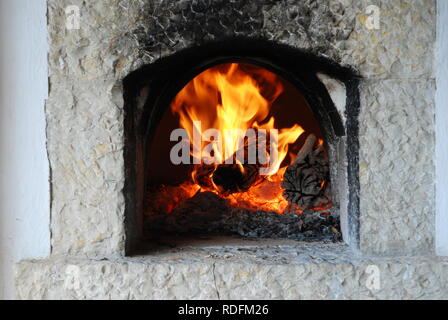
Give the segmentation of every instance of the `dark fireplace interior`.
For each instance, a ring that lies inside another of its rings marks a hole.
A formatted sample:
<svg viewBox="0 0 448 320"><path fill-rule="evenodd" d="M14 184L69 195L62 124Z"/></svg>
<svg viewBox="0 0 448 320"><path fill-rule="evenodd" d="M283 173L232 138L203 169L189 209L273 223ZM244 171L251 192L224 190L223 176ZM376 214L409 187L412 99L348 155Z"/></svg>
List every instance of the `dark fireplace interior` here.
<svg viewBox="0 0 448 320"><path fill-rule="evenodd" d="M333 242L341 241L340 206L341 152L352 152L341 147L342 140L349 142L345 126L350 124L351 118L343 122L325 86L317 77L317 73L324 73L346 84L349 92L354 73L327 60L281 45L261 40L235 38L184 50L144 67L125 78L126 187L127 234L129 238L153 242L169 238L205 239L218 236L228 236L250 239L269 238ZM230 130L239 130L239 136Z"/></svg>

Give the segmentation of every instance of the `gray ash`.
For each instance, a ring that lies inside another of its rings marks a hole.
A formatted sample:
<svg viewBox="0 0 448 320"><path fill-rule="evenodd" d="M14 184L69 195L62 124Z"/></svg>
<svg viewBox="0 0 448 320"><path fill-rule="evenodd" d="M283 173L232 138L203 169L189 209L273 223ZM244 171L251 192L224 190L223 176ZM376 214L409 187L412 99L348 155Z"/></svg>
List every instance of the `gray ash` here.
<svg viewBox="0 0 448 320"><path fill-rule="evenodd" d="M161 213L153 213L145 218L145 229L147 236L158 237L170 235L189 236L218 235L236 235L246 238L280 238L304 241L338 242L342 240L338 218L332 215L328 210L324 213L316 211L309 211L302 214L288 213L281 215L275 212L253 211L230 206L228 201L211 192L203 192L182 203L171 214Z"/></svg>

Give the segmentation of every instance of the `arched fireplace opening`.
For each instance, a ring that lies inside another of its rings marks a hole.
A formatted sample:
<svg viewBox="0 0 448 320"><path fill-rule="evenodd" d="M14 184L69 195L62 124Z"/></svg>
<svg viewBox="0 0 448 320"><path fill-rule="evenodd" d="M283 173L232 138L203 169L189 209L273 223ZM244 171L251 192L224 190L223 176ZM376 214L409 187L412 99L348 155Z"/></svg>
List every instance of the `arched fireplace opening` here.
<svg viewBox="0 0 448 320"><path fill-rule="evenodd" d="M125 100L126 219L128 252L132 251L140 241L159 241L169 238L188 238L227 235L249 238L285 238L303 241L341 241L355 243L357 236L357 162L350 159L357 156L357 81L354 73L331 62L285 46L260 40L230 39L226 41L184 50L140 69L127 77L124 82ZM236 134L227 129L240 130Z"/></svg>

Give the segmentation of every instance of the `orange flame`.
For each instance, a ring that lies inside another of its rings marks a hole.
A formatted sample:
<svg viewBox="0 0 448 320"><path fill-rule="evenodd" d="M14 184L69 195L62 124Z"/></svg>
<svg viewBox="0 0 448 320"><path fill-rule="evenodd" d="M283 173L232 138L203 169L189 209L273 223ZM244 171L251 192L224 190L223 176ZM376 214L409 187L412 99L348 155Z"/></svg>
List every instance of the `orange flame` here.
<svg viewBox="0 0 448 320"><path fill-rule="evenodd" d="M275 118L270 114L271 105L283 91L283 86L276 74L261 68L251 68L247 70L241 65L237 63L230 63L221 65L208 69L195 77L178 93L171 105L172 112L178 115L180 126L188 132L191 142L198 133L201 139L201 150L208 146L212 148L214 159L221 163L232 158L241 147L240 135L230 134L236 130L245 134L248 129L265 129L268 135L271 129L275 129ZM271 159L271 153L267 150L265 155L269 162L267 177L261 184L254 185L246 192L241 192L228 195L221 195L229 200L234 205L256 210L272 211L282 213L286 210L288 203L282 195L281 181L287 164L281 169L282 164L288 153L289 145L294 143L305 132L298 124L293 127L278 129L278 156ZM221 134L221 141L213 141L203 132L212 128L218 130ZM205 157L193 142L191 148L192 158L200 158L198 164L206 161ZM213 182L212 191L218 193L219 189ZM192 178L195 183L196 172L192 172ZM195 125L200 120L201 127ZM244 167L240 165L240 169L243 173ZM194 188L197 189L197 183Z"/></svg>
<svg viewBox="0 0 448 320"><path fill-rule="evenodd" d="M201 150L207 145L211 143L214 157L218 162L223 163L234 155L241 146L240 136L234 132L244 133L249 129L263 129L268 132L275 128L275 117L269 116L272 103L283 91L283 86L275 74L266 70L259 68L248 73L237 63L222 65L208 69L197 76L184 87L176 96L171 106L171 110L179 115L180 124L189 134L191 142L194 138L194 132L199 133L202 141ZM278 139L278 157L273 162L267 175L273 175L277 173L288 152L288 146L296 141L305 132L298 124L291 128L279 130ZM217 129L221 134L222 141L220 146L216 141L212 141L203 133L209 128ZM193 149L193 157L198 155L197 150ZM201 124L201 128L194 125L199 120ZM267 159L272 160L267 153Z"/></svg>

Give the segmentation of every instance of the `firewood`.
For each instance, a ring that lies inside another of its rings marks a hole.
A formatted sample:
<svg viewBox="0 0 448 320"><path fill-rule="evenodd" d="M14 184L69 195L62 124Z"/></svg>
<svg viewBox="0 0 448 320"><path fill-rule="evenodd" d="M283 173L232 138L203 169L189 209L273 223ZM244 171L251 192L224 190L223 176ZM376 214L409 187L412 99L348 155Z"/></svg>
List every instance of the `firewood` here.
<svg viewBox="0 0 448 320"><path fill-rule="evenodd" d="M332 202L329 196L329 161L327 153L322 146L314 149L316 138L312 133L307 139L304 145L299 152L294 162L286 170L283 178L282 187L284 190L283 194L290 204L294 206L301 211L305 211L309 209L320 207L327 205Z"/></svg>
<svg viewBox="0 0 448 320"><path fill-rule="evenodd" d="M253 185L262 180L263 177L258 174L261 167L260 163L252 164L247 164L245 163L241 165L237 164L237 152L232 156L233 164L209 165L201 164L194 167L194 182L207 189L216 189L218 187L219 194L226 195L239 192L246 192ZM247 160L249 151L249 143L246 139L244 146L244 156ZM257 148L258 140L253 142Z"/></svg>

